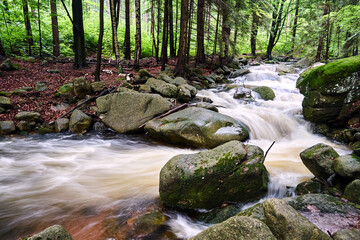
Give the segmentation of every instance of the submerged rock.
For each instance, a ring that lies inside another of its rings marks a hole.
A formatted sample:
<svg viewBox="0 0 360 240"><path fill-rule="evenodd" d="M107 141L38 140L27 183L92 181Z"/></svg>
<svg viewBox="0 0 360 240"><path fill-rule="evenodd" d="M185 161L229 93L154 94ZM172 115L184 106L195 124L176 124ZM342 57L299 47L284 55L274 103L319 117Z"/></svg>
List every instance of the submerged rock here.
<svg viewBox="0 0 360 240"><path fill-rule="evenodd" d="M169 115L161 119L150 120L145 126L145 130L149 132L149 134L159 140L174 144L186 145L188 146L202 148L211 148L232 140L239 140L241 141L247 139L249 135L247 127L243 123L228 116L202 108L192 107Z"/></svg>
<svg viewBox="0 0 360 240"><path fill-rule="evenodd" d="M48 228L47 228L43 231L28 238L26 239L29 240L73 240L73 238L71 236L62 226L58 225L54 225Z"/></svg>
<svg viewBox="0 0 360 240"><path fill-rule="evenodd" d="M249 69L240 69L238 70L237 70L231 73L229 77L230 78L236 78L240 76L242 76L251 72L250 71Z"/></svg>
<svg viewBox="0 0 360 240"><path fill-rule="evenodd" d="M210 209L219 206L224 202L228 201L235 202L247 202L259 199L267 193L268 173L263 163L264 159L263 152L260 148L250 145L246 146L242 143L238 141L231 141L216 148L195 154L188 154L178 155L169 160L162 169L160 173L160 198L165 206L183 209Z"/></svg>
<svg viewBox="0 0 360 240"><path fill-rule="evenodd" d="M269 87L265 86L260 86L262 87L257 87L253 89L253 91L258 93L262 99L267 101L268 100L273 100L275 98L275 94L273 90Z"/></svg>

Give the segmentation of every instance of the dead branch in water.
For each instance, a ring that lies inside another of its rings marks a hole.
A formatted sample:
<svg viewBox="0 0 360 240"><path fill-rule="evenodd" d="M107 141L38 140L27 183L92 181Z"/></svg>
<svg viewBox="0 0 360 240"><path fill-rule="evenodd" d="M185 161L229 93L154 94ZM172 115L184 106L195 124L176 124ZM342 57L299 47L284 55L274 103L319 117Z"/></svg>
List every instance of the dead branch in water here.
<svg viewBox="0 0 360 240"><path fill-rule="evenodd" d="M273 142L270 146L266 152L264 156L264 158L265 160L268 153L272 147L275 143L275 141L273 141Z"/></svg>

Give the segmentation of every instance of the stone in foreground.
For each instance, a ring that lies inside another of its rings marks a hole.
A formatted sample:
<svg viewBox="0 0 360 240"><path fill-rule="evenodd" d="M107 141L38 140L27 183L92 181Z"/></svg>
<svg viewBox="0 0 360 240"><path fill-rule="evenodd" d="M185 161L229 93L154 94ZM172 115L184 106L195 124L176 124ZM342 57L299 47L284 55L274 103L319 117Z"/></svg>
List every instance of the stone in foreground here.
<svg viewBox="0 0 360 240"><path fill-rule="evenodd" d="M73 240L73 238L71 236L62 226L58 225L54 225L48 228L47 228L43 231L28 238L26 239L29 240Z"/></svg>
<svg viewBox="0 0 360 240"><path fill-rule="evenodd" d="M258 147L250 145L246 146L239 141L232 141L211 150L201 152L194 154L186 154L178 155L169 160L160 172L160 198L165 206L181 209L210 209L219 206L225 202L248 202L259 199L267 194L268 172L263 164L264 158L263 151Z"/></svg>

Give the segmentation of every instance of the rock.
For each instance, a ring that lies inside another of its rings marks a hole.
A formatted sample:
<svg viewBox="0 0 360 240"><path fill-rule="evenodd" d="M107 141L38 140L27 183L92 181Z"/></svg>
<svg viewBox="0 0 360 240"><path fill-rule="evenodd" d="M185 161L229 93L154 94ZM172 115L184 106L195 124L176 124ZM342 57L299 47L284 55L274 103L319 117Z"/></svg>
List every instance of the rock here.
<svg viewBox="0 0 360 240"><path fill-rule="evenodd" d="M93 130L98 131L104 131L108 129L104 123L102 122L95 122L93 126Z"/></svg>
<svg viewBox="0 0 360 240"><path fill-rule="evenodd" d="M57 74L61 72L59 69L58 69L48 69L46 70L48 73Z"/></svg>
<svg viewBox="0 0 360 240"><path fill-rule="evenodd" d="M13 121L0 121L0 134L3 135L14 133L16 130L16 129L15 125Z"/></svg>
<svg viewBox="0 0 360 240"><path fill-rule="evenodd" d="M218 112L218 111L217 107L210 103L204 102L197 102L195 105L195 107L202 108L216 112Z"/></svg>
<svg viewBox="0 0 360 240"><path fill-rule="evenodd" d="M71 94L73 91L73 85L72 83L68 83L63 85L58 89L58 91L57 92L61 94Z"/></svg>
<svg viewBox="0 0 360 240"><path fill-rule="evenodd" d="M223 205L215 208L210 210L211 211L205 211L197 212L195 220L209 224L215 224L220 223L236 215L241 211L241 207L240 207L236 205L229 205L225 204Z"/></svg>
<svg viewBox="0 0 360 240"><path fill-rule="evenodd" d="M222 68L224 72L224 75L228 75L233 71L231 69L224 65L223 64Z"/></svg>
<svg viewBox="0 0 360 240"><path fill-rule="evenodd" d="M240 59L239 58L239 63L244 64L242 65L247 65L248 63L248 59L244 58Z"/></svg>
<svg viewBox="0 0 360 240"><path fill-rule="evenodd" d="M73 89L76 96L76 97L80 98L84 98L87 95L91 93L91 86L89 82L83 77L79 77L81 78L74 79L73 82Z"/></svg>
<svg viewBox="0 0 360 240"><path fill-rule="evenodd" d="M46 84L42 82L38 82L40 81L36 82L35 89L35 91L39 92L44 91L46 91L48 89Z"/></svg>
<svg viewBox="0 0 360 240"><path fill-rule="evenodd" d="M141 92L151 92L151 87L148 85L144 84L140 86L138 91Z"/></svg>
<svg viewBox="0 0 360 240"><path fill-rule="evenodd" d="M194 87L187 84L183 84L178 86L178 94L177 99L183 102L188 102L193 98L196 96L197 91Z"/></svg>
<svg viewBox="0 0 360 240"><path fill-rule="evenodd" d="M138 72L141 79L148 78L152 78L155 77L151 74L145 69L140 69Z"/></svg>
<svg viewBox="0 0 360 240"><path fill-rule="evenodd" d="M303 58L294 64L295 67L302 68L306 68L310 66L314 61L313 59L306 57L304 58Z"/></svg>
<svg viewBox="0 0 360 240"><path fill-rule="evenodd" d="M39 122L41 117L40 113L36 112L32 112L24 111L22 112L20 112L15 115L15 119L21 121L21 120L25 121L34 122L32 121L36 122Z"/></svg>
<svg viewBox="0 0 360 240"><path fill-rule="evenodd" d="M70 118L69 124L69 128L72 133L76 133L81 134L85 132L90 126L92 121L91 117L87 115L81 111L77 109L75 109L72 114Z"/></svg>
<svg viewBox="0 0 360 240"><path fill-rule="evenodd" d="M223 69L221 68L219 68L215 70L215 73L219 75L224 75L225 73Z"/></svg>
<svg viewBox="0 0 360 240"><path fill-rule="evenodd" d="M207 97L196 97L192 100L195 102L202 102L213 103L213 100Z"/></svg>
<svg viewBox="0 0 360 240"><path fill-rule="evenodd" d="M114 130L121 133L134 132L140 131L139 126L145 123L154 117L167 111L174 105L164 98L156 94L155 94L124 92L122 93L115 93L100 97L96 101L99 114L103 114L101 117L102 121L108 126Z"/></svg>
<svg viewBox="0 0 360 240"><path fill-rule="evenodd" d="M298 195L300 195L312 193L320 193L323 191L323 187L321 183L316 181L310 180L308 181L307 181L300 183L296 186L295 193Z"/></svg>
<svg viewBox="0 0 360 240"><path fill-rule="evenodd" d="M46 60L44 60L40 63L40 67L41 66L47 67L49 64L50 63Z"/></svg>
<svg viewBox="0 0 360 240"><path fill-rule="evenodd" d="M229 77L230 78L236 78L240 76L242 76L251 72L250 71L249 69L240 69L238 70L237 70L231 73Z"/></svg>
<svg viewBox="0 0 360 240"><path fill-rule="evenodd" d="M24 120L20 121L17 125L18 126L16 126L19 131L25 131L27 132L32 130L32 127L30 123L26 121L22 121Z"/></svg>
<svg viewBox="0 0 360 240"><path fill-rule="evenodd" d="M51 129L47 127L42 127L38 129L38 133L44 135L52 132L52 129Z"/></svg>
<svg viewBox="0 0 360 240"><path fill-rule="evenodd" d="M360 179L360 157L352 154L350 155L346 155L337 157L334 162L333 167L334 167L334 171L341 176L342 176L349 179Z"/></svg>
<svg viewBox="0 0 360 240"><path fill-rule="evenodd" d="M360 180L358 179L357 179L353 181L345 188L344 195L346 198L352 201L360 203Z"/></svg>
<svg viewBox="0 0 360 240"><path fill-rule="evenodd" d="M143 214L127 221L130 226L132 234L132 236L137 236L135 237L131 237L128 239L139 239L139 237L144 237L148 236L152 233L160 229L161 225L164 224L167 219L167 217L161 212L157 210L154 210L154 211Z"/></svg>
<svg viewBox="0 0 360 240"><path fill-rule="evenodd" d="M356 228L352 229L342 229L338 231L333 234L333 239L336 240L356 240L360 239L360 229L355 229Z"/></svg>
<svg viewBox="0 0 360 240"><path fill-rule="evenodd" d="M165 97L176 98L178 93L178 90L176 86L172 84L167 83L163 81L155 79L156 78L149 78L145 84L150 86L153 92L158 93L163 96Z"/></svg>
<svg viewBox="0 0 360 240"><path fill-rule="evenodd" d="M246 216L258 219L261 221L265 222L265 218L264 211L263 203L258 203L256 205L246 209L237 214L239 216Z"/></svg>
<svg viewBox="0 0 360 240"><path fill-rule="evenodd" d="M276 240L276 237L272 233L268 227L261 221L257 219L249 217L241 216L235 216L221 223L212 226L193 237L189 240L211 240L209 239L218 240L237 240L260 239L267 239Z"/></svg>
<svg viewBox="0 0 360 240"><path fill-rule="evenodd" d="M174 144L178 144L201 148L211 148L232 140L239 140L241 141L247 139L249 135L247 127L243 123L228 116L205 109L201 108L192 107L169 115L161 119L155 119L150 121L146 124L145 129L152 136L162 141Z"/></svg>
<svg viewBox="0 0 360 240"><path fill-rule="evenodd" d="M326 180L332 175L334 174L333 165L334 159L339 156L337 152L331 147L324 144L320 143L306 149L300 153L301 160L304 164L315 176L320 178Z"/></svg>
<svg viewBox="0 0 360 240"><path fill-rule="evenodd" d="M66 103L61 103L57 104L51 105L50 109L54 111L64 111L69 108L70 108L70 105Z"/></svg>
<svg viewBox="0 0 360 240"><path fill-rule="evenodd" d="M0 107L6 110L9 109L11 109L13 107L12 104L11 99L7 97L3 96L0 96Z"/></svg>
<svg viewBox="0 0 360 240"><path fill-rule="evenodd" d="M243 87L238 87L235 92L233 96L234 99L239 99L250 98L251 96L251 90L247 88Z"/></svg>
<svg viewBox="0 0 360 240"><path fill-rule="evenodd" d="M270 88L266 86L260 86L262 87L257 87L253 89L253 91L258 93L262 99L267 101L268 100L273 100L275 98L275 94L273 90Z"/></svg>
<svg viewBox="0 0 360 240"><path fill-rule="evenodd" d="M0 66L0 69L4 71L8 71L15 70L16 68L13 64L10 58L8 58L4 60Z"/></svg>
<svg viewBox="0 0 360 240"><path fill-rule="evenodd" d="M159 191L162 202L165 206L183 209L210 209L219 206L224 202L248 202L259 199L267 194L268 173L263 163L263 152L260 148L250 145L246 146L242 143L238 141L231 141L211 150L201 152L194 154L186 154L178 155L170 159L161 170L160 175L160 184Z"/></svg>
<svg viewBox="0 0 360 240"><path fill-rule="evenodd" d="M101 81L99 81L91 83L91 87L92 91L96 92L100 92L104 90L106 87L106 83Z"/></svg>
<svg viewBox="0 0 360 240"><path fill-rule="evenodd" d="M360 100L360 55L357 56L341 59L327 64L309 69L301 74L298 80L297 86L305 97L303 101L303 114L305 119L317 123L324 123L328 122L341 121L352 117L351 106Z"/></svg>
<svg viewBox="0 0 360 240"><path fill-rule="evenodd" d="M63 132L68 130L69 128L69 119L67 118L60 118L55 121L55 131L58 132Z"/></svg>
<svg viewBox="0 0 360 240"><path fill-rule="evenodd" d="M174 85L178 86L187 84L187 82L184 78L180 77L176 77L174 80Z"/></svg>
<svg viewBox="0 0 360 240"><path fill-rule="evenodd" d="M58 225L54 225L48 228L47 228L43 231L28 238L26 239L29 240L73 240L73 239L70 235L62 226Z"/></svg>
<svg viewBox="0 0 360 240"><path fill-rule="evenodd" d="M267 199L263 204L264 208L265 222L277 239L285 239L294 240L301 239L305 240L314 239L322 239L331 240L331 238L323 232L284 201L280 199Z"/></svg>
<svg viewBox="0 0 360 240"><path fill-rule="evenodd" d="M162 80L168 83L175 85L175 82L173 78L168 75L164 72L163 72L159 74L158 77L159 80Z"/></svg>
<svg viewBox="0 0 360 240"><path fill-rule="evenodd" d="M281 74L292 73L296 73L296 70L291 66L287 65L283 63L281 63L277 65L276 68L276 72L279 72Z"/></svg>
<svg viewBox="0 0 360 240"><path fill-rule="evenodd" d="M117 90L117 92L121 92L119 93L124 92L129 92L136 93L138 92L134 90L126 87L119 87Z"/></svg>

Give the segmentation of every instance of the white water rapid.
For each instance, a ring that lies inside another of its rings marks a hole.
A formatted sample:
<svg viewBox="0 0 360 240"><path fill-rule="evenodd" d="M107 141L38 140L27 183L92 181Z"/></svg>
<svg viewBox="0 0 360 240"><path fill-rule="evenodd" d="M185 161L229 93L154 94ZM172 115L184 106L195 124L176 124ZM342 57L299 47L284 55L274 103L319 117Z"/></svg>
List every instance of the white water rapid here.
<svg viewBox="0 0 360 240"><path fill-rule="evenodd" d="M123 239L121 224L139 213L158 208L158 185L160 168L174 155L185 153L193 153L198 151L160 145L143 136L129 136L118 134L93 134L78 136L64 134L0 139L0 239L16 239L41 230L53 224L60 223L68 230L75 240ZM302 164L299 153L308 147L320 142L332 145L341 155L348 151L344 146L330 142L323 137L311 133L309 124L301 118L301 108L302 96L295 87L297 73L280 76L275 72L276 65L263 65L250 68L251 74L233 80L235 85L248 87L255 86L269 86L275 91L276 97L273 101L263 101L254 93L255 102L248 103L232 98L235 88L227 91L213 89L200 91L197 95L211 98L222 113L239 119L249 126L252 135L247 143L260 146L265 152L274 140L275 141L266 158L265 164L270 173L271 182L268 197L284 197L287 185L293 187L298 183L313 176ZM169 231L176 235L178 239L186 239L203 230L207 226L194 222L180 213L172 213L168 222Z"/></svg>

